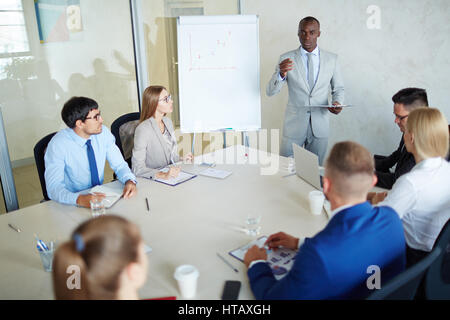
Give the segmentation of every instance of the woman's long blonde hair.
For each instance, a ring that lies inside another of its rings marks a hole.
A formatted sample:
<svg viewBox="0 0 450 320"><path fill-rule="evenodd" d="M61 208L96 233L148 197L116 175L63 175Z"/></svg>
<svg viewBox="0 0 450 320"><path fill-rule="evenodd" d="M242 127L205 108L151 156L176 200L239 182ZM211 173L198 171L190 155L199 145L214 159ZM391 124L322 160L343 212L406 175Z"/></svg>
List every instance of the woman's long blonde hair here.
<svg viewBox="0 0 450 320"><path fill-rule="evenodd" d="M150 86L145 89L145 90L143 94L141 115L139 123L140 123L155 115L156 110L159 102L161 92L164 90L168 90L165 87L161 86Z"/></svg>
<svg viewBox="0 0 450 320"><path fill-rule="evenodd" d="M139 261L139 246L142 240L139 229L136 225L121 217L112 215L107 215L92 219L82 224L73 232L72 239L62 244L55 253L53 264L53 286L56 299L109 299L117 299L117 295L120 285L120 276L123 271L130 263ZM78 267L80 278L80 288L69 288L70 277L74 267Z"/></svg>
<svg viewBox="0 0 450 320"><path fill-rule="evenodd" d="M415 109L409 114L407 124L407 132L414 134L414 146L418 155L423 159L434 157L446 157L449 147L449 132L448 123L445 117L438 109L422 107Z"/></svg>

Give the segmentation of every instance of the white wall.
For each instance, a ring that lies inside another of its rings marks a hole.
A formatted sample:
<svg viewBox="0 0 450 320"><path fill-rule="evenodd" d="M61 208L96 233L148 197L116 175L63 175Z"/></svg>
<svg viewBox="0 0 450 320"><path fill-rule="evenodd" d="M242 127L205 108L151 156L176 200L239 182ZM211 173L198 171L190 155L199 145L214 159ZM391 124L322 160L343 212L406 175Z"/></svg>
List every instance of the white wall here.
<svg viewBox="0 0 450 320"><path fill-rule="evenodd" d="M313 1L285 0L278 1L268 0L242 0L242 14L258 14L260 18L261 80L262 96L262 128L282 128L287 97L287 89L283 88L282 93L270 98L266 96L265 89L278 61L280 54L296 48L300 45L297 35L298 22L305 16L312 15L320 21L322 34L318 41L321 48L338 54L344 78L346 97L345 103L355 105L352 109L344 110L338 117L331 114L329 150L336 141L349 140L356 141L364 145L373 153L384 154L391 153L398 144L401 135L398 127L394 124L392 96L399 90L406 87L421 87L427 90L430 106L439 108L450 121L450 105L448 101L450 62L450 0L345 0L317 0ZM369 5L377 5L381 11L381 30L367 29L366 21L372 15L365 12Z"/></svg>

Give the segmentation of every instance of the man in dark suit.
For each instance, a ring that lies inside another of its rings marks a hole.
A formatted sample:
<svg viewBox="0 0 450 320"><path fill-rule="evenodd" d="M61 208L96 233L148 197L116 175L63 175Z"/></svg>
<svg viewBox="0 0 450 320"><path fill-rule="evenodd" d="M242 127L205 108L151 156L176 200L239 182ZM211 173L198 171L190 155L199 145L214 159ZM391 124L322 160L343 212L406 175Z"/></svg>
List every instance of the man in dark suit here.
<svg viewBox="0 0 450 320"><path fill-rule="evenodd" d="M300 247L291 269L285 277L277 281L266 261L267 257L265 249L254 246L248 250L243 260L247 267L250 285L256 299L355 299L367 297L373 289L371 279L373 270L378 270L380 287L405 269L405 241L402 223L395 211L388 207L372 207L366 200L367 193L375 184L377 179L374 173L374 163L372 155L363 147L355 142L338 142L332 149L326 163L325 175L323 179L323 190L330 202L332 212L331 219L326 227L312 238L306 238L303 242L299 239L281 232L271 235L266 242L270 249L276 250L279 246L292 249Z"/></svg>
<svg viewBox="0 0 450 320"><path fill-rule="evenodd" d="M402 136L398 149L388 156L374 155L376 174L378 178L377 186L382 188L391 189L396 180L402 175L408 172L414 167L415 163L413 155L406 150ZM395 122L399 127L403 135L405 130L408 116L413 109L420 107L428 107L427 93L424 89L416 88L405 88L396 93L392 98L394 105ZM392 173L390 169L395 165L395 169Z"/></svg>

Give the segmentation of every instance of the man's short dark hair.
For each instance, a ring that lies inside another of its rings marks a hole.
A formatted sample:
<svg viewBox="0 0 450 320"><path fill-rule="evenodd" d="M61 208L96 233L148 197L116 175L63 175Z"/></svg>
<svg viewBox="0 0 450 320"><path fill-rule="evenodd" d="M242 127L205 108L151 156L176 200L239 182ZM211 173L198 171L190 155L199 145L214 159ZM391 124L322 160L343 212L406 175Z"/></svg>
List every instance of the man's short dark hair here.
<svg viewBox="0 0 450 320"><path fill-rule="evenodd" d="M392 97L392 101L396 104L403 104L405 108L409 111L411 111L416 108L421 107L428 107L428 103L427 94L425 89L417 88L406 88L399 91Z"/></svg>
<svg viewBox="0 0 450 320"><path fill-rule="evenodd" d="M318 25L320 30L320 22L315 18L311 16L308 16L304 18L299 22L299 29L300 27L303 23L309 23L316 22Z"/></svg>
<svg viewBox="0 0 450 320"><path fill-rule="evenodd" d="M96 101L92 99L85 97L73 97L65 103L61 112L62 119L69 128L74 128L77 120L85 121L88 115L91 110L98 109L98 105Z"/></svg>

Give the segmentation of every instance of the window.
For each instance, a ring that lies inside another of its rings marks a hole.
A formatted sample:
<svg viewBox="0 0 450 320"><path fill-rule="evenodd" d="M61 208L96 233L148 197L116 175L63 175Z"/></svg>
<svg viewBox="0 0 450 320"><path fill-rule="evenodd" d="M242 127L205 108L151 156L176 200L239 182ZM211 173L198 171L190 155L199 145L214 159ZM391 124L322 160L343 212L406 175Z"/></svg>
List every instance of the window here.
<svg viewBox="0 0 450 320"><path fill-rule="evenodd" d="M30 50L26 28L22 3L22 0L1 0L0 5L0 58L7 58L17 56L29 55Z"/></svg>

